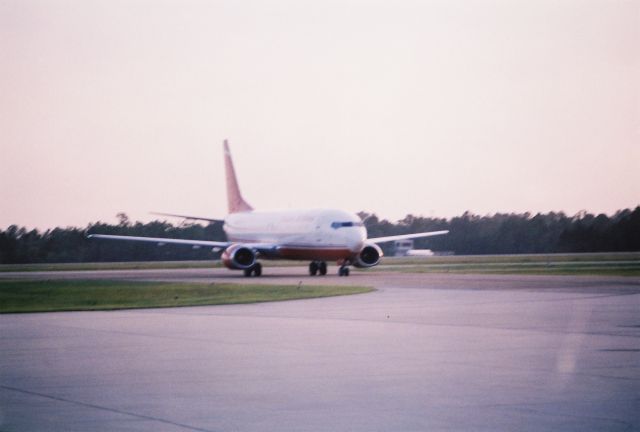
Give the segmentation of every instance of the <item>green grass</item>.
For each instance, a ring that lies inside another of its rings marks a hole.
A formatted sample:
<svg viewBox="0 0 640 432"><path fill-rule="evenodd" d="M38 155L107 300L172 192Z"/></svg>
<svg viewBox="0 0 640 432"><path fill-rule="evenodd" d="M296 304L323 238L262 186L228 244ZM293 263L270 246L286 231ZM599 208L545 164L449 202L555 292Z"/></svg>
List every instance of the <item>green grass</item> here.
<svg viewBox="0 0 640 432"><path fill-rule="evenodd" d="M561 254L464 256L391 258L386 260L378 269L414 273L459 273L508 274L539 274L562 275L599 275L640 276L640 253L611 253L607 254Z"/></svg>
<svg viewBox="0 0 640 432"><path fill-rule="evenodd" d="M210 305L249 303L313 298L371 292L372 288L355 286L271 285L251 285L139 282L99 280L66 281L62 280L22 281L0 281L0 313L71 311L102 310Z"/></svg>
<svg viewBox="0 0 640 432"><path fill-rule="evenodd" d="M631 268L614 266L606 267L600 267L596 266L590 267L556 266L547 267L543 266L527 267L499 267L455 266L442 266L434 267L427 265L422 266L394 267L380 267L379 270L389 270L408 273L448 273L471 274L505 274L572 275L633 276L640 276L640 266Z"/></svg>
<svg viewBox="0 0 640 432"><path fill-rule="evenodd" d="M640 263L640 252L606 252L604 253L577 253L555 254L519 254L497 255L456 255L421 257L384 257L383 259L385 264L394 265L401 265L421 263L427 262L433 264L462 264L499 263L544 263L567 262L606 262L635 261Z"/></svg>
<svg viewBox="0 0 640 432"><path fill-rule="evenodd" d="M392 270L406 272L435 272L521 274L567 274L640 276L640 252L620 253L549 254L497 255L410 257L384 257L380 266L365 271ZM218 268L222 266L219 261L173 261L169 262L138 262L104 263L44 264L0 265L0 272L64 271L115 270L202 268ZM262 264L268 267L295 266L305 266L306 263L298 261L266 261Z"/></svg>
<svg viewBox="0 0 640 432"><path fill-rule="evenodd" d="M87 263L56 263L24 264L0 264L0 272L28 272L51 271L85 271L108 270L141 270L164 269L212 268L222 268L223 266L219 260L199 260L197 261L152 261L130 262L109 262ZM278 261L262 261L264 267L284 267L297 266L301 265L301 261L276 260Z"/></svg>
<svg viewBox="0 0 640 432"><path fill-rule="evenodd" d="M151 269L166 269L189 268L216 268L221 267L221 262L207 260L205 261L162 261L140 262L111 262L89 263L62 263L40 264L6 264L0 265L0 272L24 272L47 271L84 271L107 270L128 270Z"/></svg>

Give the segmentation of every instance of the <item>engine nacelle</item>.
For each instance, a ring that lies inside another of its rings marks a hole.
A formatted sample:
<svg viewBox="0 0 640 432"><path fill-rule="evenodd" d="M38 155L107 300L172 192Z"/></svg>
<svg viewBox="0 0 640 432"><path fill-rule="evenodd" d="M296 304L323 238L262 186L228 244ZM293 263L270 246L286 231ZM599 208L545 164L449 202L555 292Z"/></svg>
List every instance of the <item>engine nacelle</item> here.
<svg viewBox="0 0 640 432"><path fill-rule="evenodd" d="M256 262L256 252L250 248L241 244L232 244L222 253L221 259L224 265L229 269L242 270L252 268Z"/></svg>
<svg viewBox="0 0 640 432"><path fill-rule="evenodd" d="M373 243L367 243L361 251L357 256L353 265L359 268L373 267L379 263L380 259L383 255L383 251L381 249L377 244Z"/></svg>

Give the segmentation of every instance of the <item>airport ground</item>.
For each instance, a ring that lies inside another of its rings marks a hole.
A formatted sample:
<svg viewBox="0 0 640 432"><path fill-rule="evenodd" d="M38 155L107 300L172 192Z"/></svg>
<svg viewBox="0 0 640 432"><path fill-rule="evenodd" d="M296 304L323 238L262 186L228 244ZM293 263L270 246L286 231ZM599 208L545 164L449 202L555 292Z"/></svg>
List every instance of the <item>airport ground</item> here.
<svg viewBox="0 0 640 432"><path fill-rule="evenodd" d="M0 431L48 430L53 431L117 430L284 431L561 430L565 431L602 430L617 431L640 430L640 277L532 274L493 274L421 272L411 268L352 273L348 278L332 276L309 278L304 266L271 267L251 282L269 284L325 283L376 287L375 292L350 296L256 304L100 312L71 312L0 315ZM0 278L145 280L220 283L247 281L240 274L217 268L24 272L2 272Z"/></svg>
<svg viewBox="0 0 640 432"><path fill-rule="evenodd" d="M440 255L425 257L385 257L380 265L367 271L393 270L414 272L491 273L514 274L558 274L617 275L640 276L640 252L611 252L605 253L537 254L499 255ZM41 264L0 264L0 272L26 272L92 270L134 270L208 268L222 268L220 261L154 261L152 262L120 262ZM265 261L263 265L273 267L293 266L300 267L300 261Z"/></svg>

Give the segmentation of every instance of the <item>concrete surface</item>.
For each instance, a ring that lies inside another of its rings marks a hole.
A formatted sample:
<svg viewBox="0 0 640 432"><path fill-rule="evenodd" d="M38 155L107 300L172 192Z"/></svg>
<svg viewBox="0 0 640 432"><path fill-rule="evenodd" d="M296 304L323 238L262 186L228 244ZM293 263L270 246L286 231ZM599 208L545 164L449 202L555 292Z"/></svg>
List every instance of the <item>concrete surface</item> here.
<svg viewBox="0 0 640 432"><path fill-rule="evenodd" d="M636 278L405 274L404 273L357 273L348 278L326 277L327 282L377 286L378 292L354 296L263 304L127 311L1 315L0 321L0 431L187 431L347 431L500 430L529 431L640 430L640 280ZM156 270L141 272L94 272L91 277L241 282L245 279L223 270ZM256 281L274 283L318 282L323 279L306 277L304 268L284 268ZM74 271L54 277L78 277ZM29 276L50 278L55 276L33 274Z"/></svg>

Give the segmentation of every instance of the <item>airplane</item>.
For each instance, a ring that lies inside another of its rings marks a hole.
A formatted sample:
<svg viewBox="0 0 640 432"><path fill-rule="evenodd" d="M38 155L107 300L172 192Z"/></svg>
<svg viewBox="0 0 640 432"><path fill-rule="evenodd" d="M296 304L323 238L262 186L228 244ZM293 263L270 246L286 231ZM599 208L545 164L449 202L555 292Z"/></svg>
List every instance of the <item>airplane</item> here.
<svg viewBox="0 0 640 432"><path fill-rule="evenodd" d="M262 275L262 266L258 259L278 259L310 261L308 270L311 276L327 275L327 261L337 261L339 276L350 276L350 267L367 268L378 265L383 254L378 244L397 240L427 237L447 234L448 230L369 238L363 222L357 215L346 211L334 209L283 210L267 211L254 210L241 194L228 142L223 141L228 208L229 213L223 220L223 229L229 241L215 241L91 234L87 238L102 239L188 245L195 247L211 247L215 251L223 250L221 260L226 267L232 270L242 270L247 277ZM162 213L164 215L213 222L217 219Z"/></svg>

